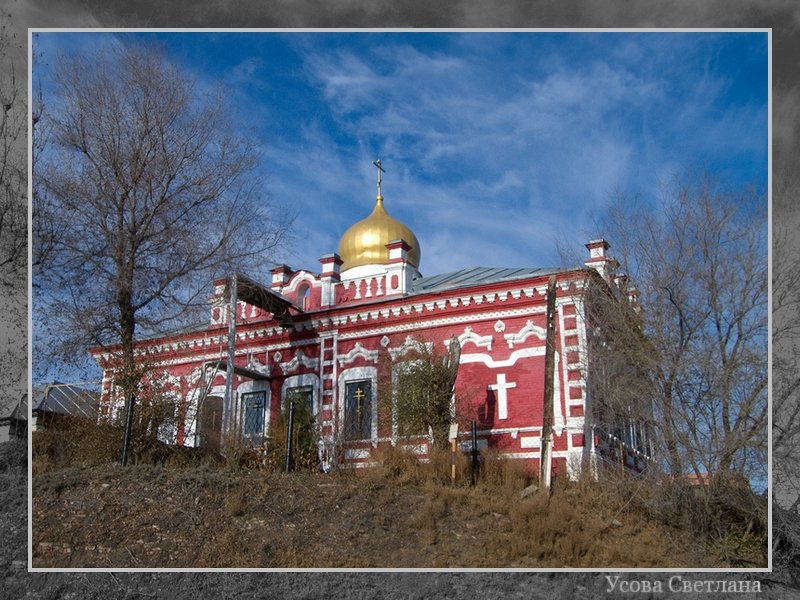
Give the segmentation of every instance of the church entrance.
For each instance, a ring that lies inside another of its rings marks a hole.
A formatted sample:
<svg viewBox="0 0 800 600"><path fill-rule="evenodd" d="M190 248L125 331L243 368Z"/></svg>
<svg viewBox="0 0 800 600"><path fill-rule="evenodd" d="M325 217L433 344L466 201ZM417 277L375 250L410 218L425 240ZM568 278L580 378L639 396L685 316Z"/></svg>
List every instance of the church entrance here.
<svg viewBox="0 0 800 600"><path fill-rule="evenodd" d="M199 426L200 434L200 446L208 449L218 455L221 451L222 424L223 406L223 398L218 396L207 396L203 402L200 412Z"/></svg>

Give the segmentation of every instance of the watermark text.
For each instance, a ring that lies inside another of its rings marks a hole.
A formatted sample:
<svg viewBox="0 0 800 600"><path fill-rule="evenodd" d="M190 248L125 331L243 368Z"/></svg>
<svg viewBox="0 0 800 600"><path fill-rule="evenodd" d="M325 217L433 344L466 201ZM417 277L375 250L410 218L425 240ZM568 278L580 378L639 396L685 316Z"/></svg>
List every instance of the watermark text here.
<svg viewBox="0 0 800 600"><path fill-rule="evenodd" d="M761 593L761 582L756 580L690 580L681 575L672 576L666 582L658 579L651 580L645 579L625 579L617 575L606 575L607 586L606 593L637 594L641 593L656 594L668 592L673 593L689 593L693 594L702 593Z"/></svg>

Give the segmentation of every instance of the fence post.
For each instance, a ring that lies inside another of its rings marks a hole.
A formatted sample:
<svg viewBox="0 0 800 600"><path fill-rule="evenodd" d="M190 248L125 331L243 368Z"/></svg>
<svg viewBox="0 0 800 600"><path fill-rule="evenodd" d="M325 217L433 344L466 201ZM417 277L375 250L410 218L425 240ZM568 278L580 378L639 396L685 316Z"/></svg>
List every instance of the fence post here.
<svg viewBox="0 0 800 600"><path fill-rule="evenodd" d="M288 411L287 436L286 448L285 471L286 473L290 473L292 469L293 433L294 401L290 401Z"/></svg>
<svg viewBox="0 0 800 600"><path fill-rule="evenodd" d="M475 485L476 480L479 468L479 463L477 443L477 421L471 421L471 439L472 443L471 462L471 485Z"/></svg>
<svg viewBox="0 0 800 600"><path fill-rule="evenodd" d="M121 464L123 467L127 465L128 459L128 454L131 434L133 415L133 409L135 401L135 395L128 393L126 399L126 414L123 438L123 444L121 452Z"/></svg>
<svg viewBox="0 0 800 600"><path fill-rule="evenodd" d="M540 488L550 489L552 472L553 419L555 398L554 378L555 362L555 345L556 341L555 328L556 276L551 276L548 281L546 311L546 336L544 370L543 419L541 438L540 471L539 484Z"/></svg>

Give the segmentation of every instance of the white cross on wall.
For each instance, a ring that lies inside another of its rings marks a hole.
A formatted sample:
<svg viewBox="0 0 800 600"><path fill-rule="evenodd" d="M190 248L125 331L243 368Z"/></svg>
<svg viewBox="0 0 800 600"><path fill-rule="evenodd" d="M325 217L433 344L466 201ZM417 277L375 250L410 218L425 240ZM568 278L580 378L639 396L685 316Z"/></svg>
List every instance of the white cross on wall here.
<svg viewBox="0 0 800 600"><path fill-rule="evenodd" d="M506 382L506 375L502 373L497 373L497 383L488 386L488 389L497 392L498 408L498 419L507 419L507 390L516 387L516 382Z"/></svg>

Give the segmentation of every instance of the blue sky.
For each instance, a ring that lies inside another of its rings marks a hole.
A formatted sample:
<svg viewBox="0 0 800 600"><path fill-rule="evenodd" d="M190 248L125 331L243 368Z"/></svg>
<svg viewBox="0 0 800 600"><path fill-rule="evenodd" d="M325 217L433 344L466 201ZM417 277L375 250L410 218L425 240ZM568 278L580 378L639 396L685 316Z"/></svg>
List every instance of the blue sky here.
<svg viewBox="0 0 800 600"><path fill-rule="evenodd" d="M142 32L137 34L104 31L89 33L44 32L34 44L42 59L32 75L42 79L60 51L81 51L131 35L164 43L171 57L196 75L202 88L223 84L230 93L238 124L260 144L268 197L296 211L296 242L275 260L318 272L318 257L336 250L341 233L372 210L376 188L374 158L384 164L383 189L387 211L413 229L422 247L421 271L427 276L472 265L528 267L559 265L557 239L580 252L586 240L604 235L593 227L593 215L609 202L615 190L646 197L657 194L659 184L689 169L709 169L735 188L753 183L766 190L768 167L768 39L764 32L373 32Z"/></svg>

